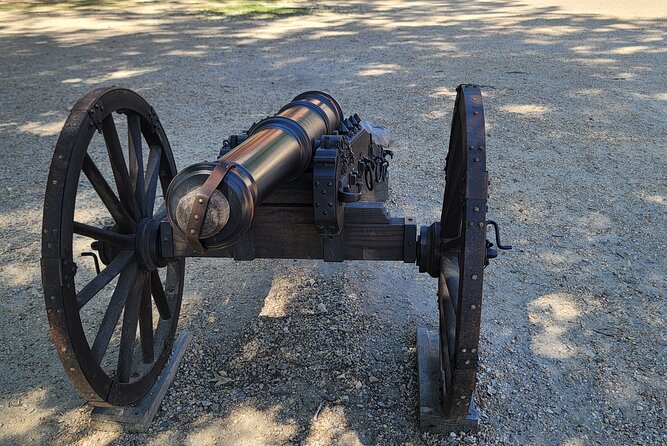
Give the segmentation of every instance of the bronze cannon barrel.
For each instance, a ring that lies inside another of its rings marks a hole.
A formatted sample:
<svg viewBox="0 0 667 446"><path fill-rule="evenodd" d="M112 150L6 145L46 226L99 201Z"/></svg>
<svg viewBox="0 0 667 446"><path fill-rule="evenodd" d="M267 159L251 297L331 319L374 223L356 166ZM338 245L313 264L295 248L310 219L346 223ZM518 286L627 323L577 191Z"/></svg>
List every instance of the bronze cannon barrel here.
<svg viewBox="0 0 667 446"><path fill-rule="evenodd" d="M166 208L172 227L188 239L195 250L200 251L204 248L222 248L233 244L251 225L255 207L263 201L279 184L293 180L303 174L312 159L315 140L337 129L343 119L341 107L330 95L310 90L297 96L274 116L264 119L250 128L247 139L227 153L219 161L197 163L186 168L173 179L167 191Z"/></svg>

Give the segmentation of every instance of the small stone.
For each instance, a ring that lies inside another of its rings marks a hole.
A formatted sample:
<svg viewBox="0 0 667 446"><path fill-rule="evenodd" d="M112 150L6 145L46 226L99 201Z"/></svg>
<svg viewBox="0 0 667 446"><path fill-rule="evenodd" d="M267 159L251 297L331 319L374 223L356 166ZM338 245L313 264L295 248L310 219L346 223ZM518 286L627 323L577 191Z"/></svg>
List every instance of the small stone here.
<svg viewBox="0 0 667 446"><path fill-rule="evenodd" d="M216 412L219 410L219 404L215 403L213 403L212 405L211 403L210 410Z"/></svg>
<svg viewBox="0 0 667 446"><path fill-rule="evenodd" d="M453 440L456 439L457 439L457 434L454 432L450 432L449 437L449 438Z"/></svg>
<svg viewBox="0 0 667 446"><path fill-rule="evenodd" d="M319 313L326 313L327 311L327 309L324 303L319 303L316 308Z"/></svg>
<svg viewBox="0 0 667 446"><path fill-rule="evenodd" d="M360 389L363 385L360 380L355 383L355 388L358 389Z"/></svg>
<svg viewBox="0 0 667 446"><path fill-rule="evenodd" d="M369 377L369 383L374 384L379 382L379 379L376 377L372 375L370 376Z"/></svg>

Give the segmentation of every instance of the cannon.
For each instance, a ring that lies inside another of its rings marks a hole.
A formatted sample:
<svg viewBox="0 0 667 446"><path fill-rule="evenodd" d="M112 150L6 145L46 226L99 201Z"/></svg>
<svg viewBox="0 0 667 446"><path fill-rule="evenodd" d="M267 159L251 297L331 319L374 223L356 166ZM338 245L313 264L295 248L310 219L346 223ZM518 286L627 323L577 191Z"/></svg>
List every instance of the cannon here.
<svg viewBox="0 0 667 446"><path fill-rule="evenodd" d="M258 258L384 261L406 262L437 279L439 331L417 330L421 428L436 431L475 431L478 423L473 395L476 382L484 268L500 249L512 248L501 244L498 224L486 219L488 182L484 117L481 92L477 85L458 86L445 169L445 186L440 220L420 227L415 218L391 217L382 203L388 198L389 165L401 163L401 154L392 152L384 129L353 114L346 117L337 101L324 92L310 91L297 96L274 115L225 140L214 161L198 162L178 172L167 136L154 109L138 93L119 87L96 89L75 103L58 139L49 172L44 205L41 272L50 329L59 357L74 386L96 407L134 407L155 393L164 396L165 376L175 342L184 286L184 270L186 257L223 257L249 261ZM488 227L494 232L493 242L486 239Z"/></svg>

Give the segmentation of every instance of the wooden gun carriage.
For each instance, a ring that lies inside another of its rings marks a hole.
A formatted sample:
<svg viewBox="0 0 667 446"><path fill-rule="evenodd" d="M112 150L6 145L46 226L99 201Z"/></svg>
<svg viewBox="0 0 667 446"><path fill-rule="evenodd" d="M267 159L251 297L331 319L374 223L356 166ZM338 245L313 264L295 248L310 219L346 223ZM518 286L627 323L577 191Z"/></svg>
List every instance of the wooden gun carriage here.
<svg viewBox="0 0 667 446"><path fill-rule="evenodd" d="M253 125L249 130L226 140L215 161L196 163L178 173L167 137L154 109L132 90L114 87L95 90L83 97L73 108L58 139L49 174L44 207L42 261L42 279L52 336L61 360L75 387L94 405L104 407L134 407L156 393L164 395L166 367L173 349L184 284L185 257L226 257L242 260L261 258L386 261L400 261L418 265L420 271L437 278L440 330L434 333L421 328L417 331L421 427L429 431L474 431L478 426L474 403L484 268L501 246L497 224L486 219L488 181L484 119L481 92L475 84L458 86L446 166L444 199L440 221L419 228L415 219L390 217L382 202L388 198L388 166L401 160L388 149L384 131L354 114L346 118L337 102L323 92L304 92L274 115ZM96 271L76 266L82 255L94 259ZM487 226L494 228L496 246L487 239Z"/></svg>

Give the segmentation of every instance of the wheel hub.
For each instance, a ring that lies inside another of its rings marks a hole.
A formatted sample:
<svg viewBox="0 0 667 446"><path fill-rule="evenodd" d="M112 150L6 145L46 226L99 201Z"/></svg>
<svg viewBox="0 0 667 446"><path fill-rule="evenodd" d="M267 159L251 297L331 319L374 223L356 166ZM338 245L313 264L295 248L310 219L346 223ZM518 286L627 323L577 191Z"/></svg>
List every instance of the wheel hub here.
<svg viewBox="0 0 667 446"><path fill-rule="evenodd" d="M157 241L159 240L158 233L159 223L151 218L143 218L137 225L135 236L135 255L139 266L146 271L153 271L159 267L165 266L166 264L158 252L158 245Z"/></svg>

